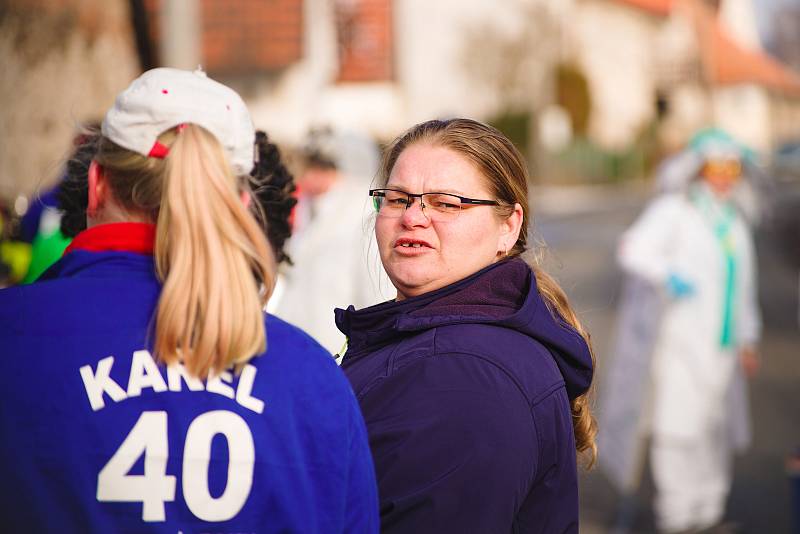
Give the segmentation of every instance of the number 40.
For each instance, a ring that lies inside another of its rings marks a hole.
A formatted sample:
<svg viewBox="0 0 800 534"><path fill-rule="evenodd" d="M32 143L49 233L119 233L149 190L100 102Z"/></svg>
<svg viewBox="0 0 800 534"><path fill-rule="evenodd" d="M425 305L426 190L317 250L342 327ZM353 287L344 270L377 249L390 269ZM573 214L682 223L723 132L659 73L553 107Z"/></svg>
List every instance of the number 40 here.
<svg viewBox="0 0 800 534"><path fill-rule="evenodd" d="M191 512L200 519L207 521L223 521L233 518L245 504L252 485L255 451L252 435L245 421L238 415L230 411L218 410L202 414L193 420L187 431L183 454L182 482L184 499ZM97 500L111 502L143 502L142 519L147 522L165 521L165 502L175 501L176 477L166 473L168 455L167 428L167 413L163 411L144 411L121 445L98 474ZM222 495L216 498L211 496L208 485L208 471L212 438L221 433L227 441L229 456L227 483ZM144 475L128 475L131 469L141 455L144 455Z"/></svg>

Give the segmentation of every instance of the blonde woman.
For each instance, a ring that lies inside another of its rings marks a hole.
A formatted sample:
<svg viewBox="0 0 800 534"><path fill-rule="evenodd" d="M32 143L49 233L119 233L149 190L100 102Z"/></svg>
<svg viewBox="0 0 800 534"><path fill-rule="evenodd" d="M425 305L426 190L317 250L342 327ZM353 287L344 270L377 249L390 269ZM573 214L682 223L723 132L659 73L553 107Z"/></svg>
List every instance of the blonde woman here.
<svg viewBox="0 0 800 534"><path fill-rule="evenodd" d="M2 494L0 512L5 530L20 532L370 532L378 529L373 470L361 417L351 390L330 356L304 332L261 312L273 284L274 259L265 234L249 210L248 177L253 167L255 132L247 109L237 93L197 72L157 68L142 75L121 94L105 117L88 178L87 230L79 233L66 253L35 285L0 291L0 411Z"/></svg>
<svg viewBox="0 0 800 534"><path fill-rule="evenodd" d="M529 265L519 257L526 250L530 214L527 197L527 170L522 158L511 142L496 129L469 119L432 120L412 127L386 150L378 187L370 192L376 209L375 232L382 263L397 292L397 299L364 309L337 310L337 324L350 340L342 365L355 390L366 421L378 479L382 531L386 532L553 533L578 533L577 454L585 450L588 462L594 461L596 429L587 394L592 381L594 363L587 336L556 282L536 265Z"/></svg>

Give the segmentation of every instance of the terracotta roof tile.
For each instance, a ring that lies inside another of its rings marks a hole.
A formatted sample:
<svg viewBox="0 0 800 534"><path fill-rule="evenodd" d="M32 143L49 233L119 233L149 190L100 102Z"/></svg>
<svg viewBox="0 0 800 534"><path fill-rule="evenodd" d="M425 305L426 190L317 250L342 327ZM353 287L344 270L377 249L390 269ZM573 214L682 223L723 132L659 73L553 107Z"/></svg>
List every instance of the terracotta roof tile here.
<svg viewBox="0 0 800 534"><path fill-rule="evenodd" d="M202 29L201 42L203 67L213 75L244 73L254 71L270 71L287 67L302 58L303 17L302 0L265 0L257 2L250 0L200 0ZM149 19L151 41L157 49L161 46L160 26L165 0L144 0Z"/></svg>
<svg viewBox="0 0 800 534"><path fill-rule="evenodd" d="M670 13L673 5L673 0L617 0L621 3L630 5L650 12L654 14L666 16Z"/></svg>
<svg viewBox="0 0 800 534"><path fill-rule="evenodd" d="M759 83L772 89L800 96L800 76L787 68L776 60L765 54L745 49L733 42L723 32L715 32L713 36L714 42L713 48L715 57L711 69L713 79L719 84L730 84L752 82Z"/></svg>

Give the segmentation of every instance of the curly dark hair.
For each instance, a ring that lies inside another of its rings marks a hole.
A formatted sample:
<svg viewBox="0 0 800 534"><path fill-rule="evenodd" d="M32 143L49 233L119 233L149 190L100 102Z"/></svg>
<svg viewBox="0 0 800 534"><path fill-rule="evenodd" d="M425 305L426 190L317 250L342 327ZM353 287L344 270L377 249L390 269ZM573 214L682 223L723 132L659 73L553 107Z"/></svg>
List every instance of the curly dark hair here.
<svg viewBox="0 0 800 534"><path fill-rule="evenodd" d="M66 175L58 187L56 195L59 208L62 212L61 225L61 231L64 236L72 238L82 231L86 229L86 210L88 202L88 170L91 162L96 152L101 135L98 127L90 128L76 138L74 151L66 166Z"/></svg>
<svg viewBox="0 0 800 534"><path fill-rule="evenodd" d="M295 190L294 178L284 165L278 147L270 142L266 133L260 130L256 132L255 142L257 161L251 173L250 183L258 206L256 211L278 262L288 262L291 266L291 260L284 250L285 241L291 236L291 227L289 221L292 209L297 201L292 195ZM88 172L89 166L96 152L101 135L98 129L88 129L76 143L76 149L67 163L66 176L58 189L57 196L59 207L62 211L61 230L66 237L73 237L86 228L86 210L88 202Z"/></svg>
<svg viewBox="0 0 800 534"><path fill-rule="evenodd" d="M291 266L291 260L284 250L284 244L291 235L290 215L297 201L293 194L296 189L293 176L283 163L279 149L275 144L270 142L265 132L258 130L256 134L255 142L257 153L257 162L251 173L251 186L255 197L266 219L264 223L266 234L275 254L278 263L285 261Z"/></svg>

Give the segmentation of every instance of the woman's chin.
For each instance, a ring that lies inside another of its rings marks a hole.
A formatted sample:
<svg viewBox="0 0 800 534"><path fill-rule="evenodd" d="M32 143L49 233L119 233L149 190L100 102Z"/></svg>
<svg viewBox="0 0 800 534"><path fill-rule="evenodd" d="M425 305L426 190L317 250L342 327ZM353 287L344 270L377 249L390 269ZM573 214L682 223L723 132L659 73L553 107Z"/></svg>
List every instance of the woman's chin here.
<svg viewBox="0 0 800 534"><path fill-rule="evenodd" d="M408 273L402 271L390 273L390 278L398 293L398 299L414 297L423 294L439 287L431 276L427 276L419 272Z"/></svg>

